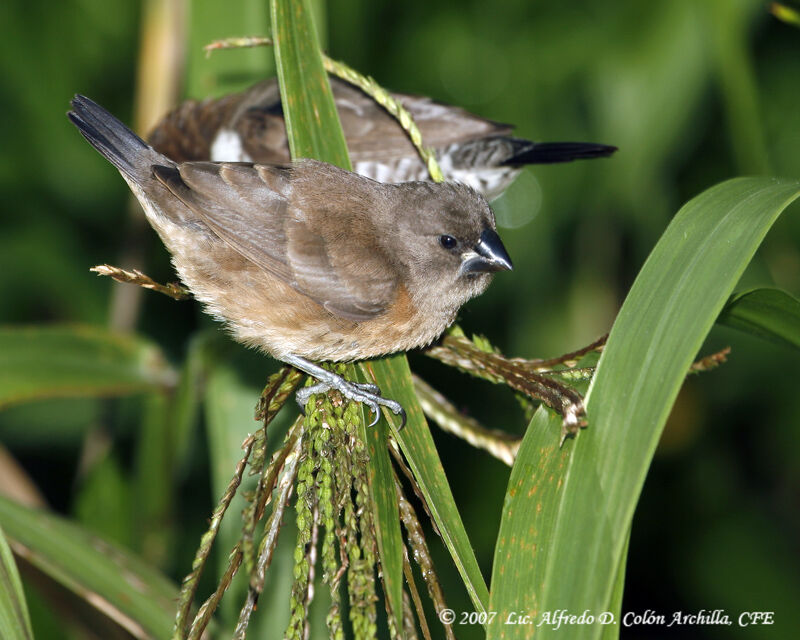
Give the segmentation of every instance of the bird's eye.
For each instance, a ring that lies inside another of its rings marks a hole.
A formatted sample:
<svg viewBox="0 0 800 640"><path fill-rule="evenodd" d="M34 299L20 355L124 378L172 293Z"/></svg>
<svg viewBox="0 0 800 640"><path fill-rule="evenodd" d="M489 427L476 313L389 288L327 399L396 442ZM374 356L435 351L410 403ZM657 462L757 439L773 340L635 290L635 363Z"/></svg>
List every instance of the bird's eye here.
<svg viewBox="0 0 800 640"><path fill-rule="evenodd" d="M449 250L455 248L457 244L457 240L453 236L445 234L439 237L439 242L442 247Z"/></svg>

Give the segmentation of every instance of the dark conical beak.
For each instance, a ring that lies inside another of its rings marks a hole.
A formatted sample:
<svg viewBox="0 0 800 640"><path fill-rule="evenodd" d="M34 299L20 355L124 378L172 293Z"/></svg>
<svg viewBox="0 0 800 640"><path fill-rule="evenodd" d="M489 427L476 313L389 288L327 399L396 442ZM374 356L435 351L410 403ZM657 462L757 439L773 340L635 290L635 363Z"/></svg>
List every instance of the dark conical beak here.
<svg viewBox="0 0 800 640"><path fill-rule="evenodd" d="M481 235L479 241L470 253L465 256L459 271L461 275L472 273L491 272L503 270L513 270L512 262L498 234L493 229L485 229Z"/></svg>

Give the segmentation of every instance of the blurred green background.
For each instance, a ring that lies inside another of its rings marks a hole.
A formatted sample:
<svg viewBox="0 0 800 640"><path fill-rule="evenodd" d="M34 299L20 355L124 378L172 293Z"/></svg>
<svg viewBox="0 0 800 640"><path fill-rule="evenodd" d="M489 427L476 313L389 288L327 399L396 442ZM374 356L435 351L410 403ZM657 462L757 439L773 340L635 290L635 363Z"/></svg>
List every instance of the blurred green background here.
<svg viewBox="0 0 800 640"><path fill-rule="evenodd" d="M336 0L317 4L329 53L396 91L425 94L495 120L517 124L517 135L536 140L588 140L619 146L613 159L528 169L495 207L502 234L516 267L461 312L464 330L484 333L508 355L545 358L578 348L606 332L639 268L671 217L686 200L726 177L748 174L800 175L800 31L772 18L763 2L744 0L578 0L571 2L448 0L439 1ZM790 638L800 626L800 411L797 401L800 354L731 330L715 327L703 353L732 346L728 365L687 381L666 429L634 520L623 611L671 613L724 608L734 619L745 610L776 611L776 626L748 629L707 627L622 629L623 638ZM132 252L157 281L174 280L167 254L154 233L141 230L129 212L128 189L117 173L85 143L64 116L73 93L85 93L127 122L132 120L143 4L85 0L60 3L7 1L0 6L0 186L3 204L0 231L0 324L78 323L108 327L118 285L90 274L87 268L105 262L122 265ZM169 521L154 532L140 516L141 479L151 475L142 425L158 396L147 394L118 399L63 399L17 405L0 412L0 441L53 508L152 559L177 581L188 571L194 547L230 468L213 468L215 441L208 423L229 398L207 399L184 442ZM200 343L212 354L204 360L205 380L249 406L276 363L227 342L196 305L145 292L134 311L135 331L158 344L176 369ZM266 33L266 1L189 2L184 97L216 95L247 86L271 69L269 49L217 53L207 61L200 47L215 38ZM488 577L509 469L446 434L434 433L468 531ZM521 434L525 422L510 392L466 377L418 354L410 354L412 368L488 426ZM737 289L772 285L800 295L800 212L796 204L775 226ZM472 609L447 555L431 537L449 606L459 612ZM61 637L43 599L29 590L37 637ZM247 412L223 414L231 424L231 449L255 426ZM478 628L466 628L458 637L481 637ZM286 608L286 592L274 606Z"/></svg>

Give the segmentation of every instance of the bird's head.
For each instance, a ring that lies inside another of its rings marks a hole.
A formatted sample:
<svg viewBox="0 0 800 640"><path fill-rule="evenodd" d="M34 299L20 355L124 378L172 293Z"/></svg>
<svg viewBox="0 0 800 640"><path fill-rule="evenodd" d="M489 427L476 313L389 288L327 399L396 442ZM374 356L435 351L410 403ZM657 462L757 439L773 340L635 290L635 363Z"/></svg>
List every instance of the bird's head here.
<svg viewBox="0 0 800 640"><path fill-rule="evenodd" d="M485 291L495 272L512 269L512 262L497 232L494 214L484 198L468 186L457 183L440 183L415 182L392 185L395 205L391 207L394 230L391 250L406 271L412 284L411 295L418 299L435 300L445 308L453 308L454 313L465 301Z"/></svg>

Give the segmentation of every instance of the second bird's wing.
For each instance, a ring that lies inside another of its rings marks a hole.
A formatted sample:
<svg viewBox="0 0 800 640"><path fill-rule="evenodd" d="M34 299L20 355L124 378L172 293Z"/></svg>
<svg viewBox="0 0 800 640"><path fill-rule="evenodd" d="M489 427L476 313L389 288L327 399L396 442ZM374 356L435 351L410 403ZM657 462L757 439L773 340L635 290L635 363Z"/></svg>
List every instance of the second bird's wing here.
<svg viewBox="0 0 800 640"><path fill-rule="evenodd" d="M333 314L356 321L368 320L384 312L396 295L396 279L377 247L341 241L342 232L348 228L344 221L318 225L313 216L292 208L291 201L290 167L227 163L191 162L172 167L153 166L156 178L200 218L213 232L244 257L321 305Z"/></svg>

